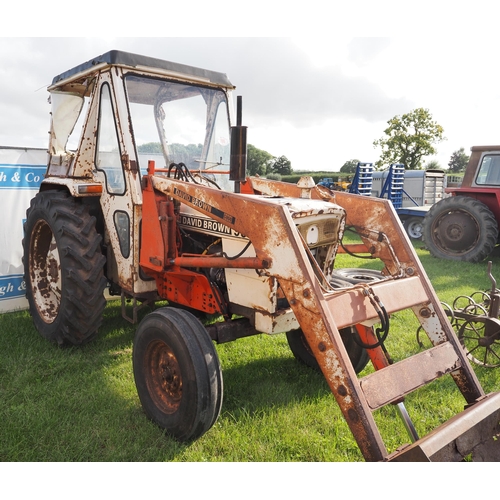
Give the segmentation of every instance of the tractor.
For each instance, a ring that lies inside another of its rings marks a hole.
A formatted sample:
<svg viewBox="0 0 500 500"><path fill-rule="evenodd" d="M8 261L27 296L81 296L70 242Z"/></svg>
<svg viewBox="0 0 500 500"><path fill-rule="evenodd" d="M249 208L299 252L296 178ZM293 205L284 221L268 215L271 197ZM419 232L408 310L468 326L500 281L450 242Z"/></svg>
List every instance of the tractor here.
<svg viewBox="0 0 500 500"><path fill-rule="evenodd" d="M423 226L423 238L427 248L434 257L456 261L479 262L487 258L493 251L498 242L499 233L498 224L500 217L500 146L473 146L471 150L471 155L465 171L461 186L445 189L451 196L443 199L431 207L424 219Z"/></svg>
<svg viewBox="0 0 500 500"><path fill-rule="evenodd" d="M234 87L225 74L114 49L54 77L48 90L52 107L47 172L27 211L23 244L26 293L35 328L44 338L58 346L87 344L98 335L106 302L105 293L121 298L124 318L137 325L132 348L133 377L145 415L178 441L190 442L210 431L224 405L222 369L215 345L253 335L285 335L296 359L322 372L365 461L447 461L500 459L500 393L485 394L390 201L328 190L306 175L295 184L246 176L247 129L242 123L242 98L232 99ZM405 405L405 396L438 378L451 376L467 408L426 436L418 436ZM392 361L385 345L394 312L410 309L433 346L406 359ZM372 413L388 405L396 405L408 431L410 442L388 451ZM362 254L383 264L382 271L338 268L335 257L342 252ZM349 244L343 237L348 229L359 236L360 242ZM153 309L138 320L138 312L146 306ZM374 367L368 375L361 375L368 362Z"/></svg>

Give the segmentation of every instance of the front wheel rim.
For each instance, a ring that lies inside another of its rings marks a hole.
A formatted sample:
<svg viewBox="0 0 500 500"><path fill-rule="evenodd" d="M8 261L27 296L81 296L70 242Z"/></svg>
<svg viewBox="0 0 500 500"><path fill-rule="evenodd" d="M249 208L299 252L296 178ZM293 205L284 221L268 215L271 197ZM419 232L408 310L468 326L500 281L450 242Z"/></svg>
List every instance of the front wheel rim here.
<svg viewBox="0 0 500 500"><path fill-rule="evenodd" d="M171 348L165 343L161 341L156 341L149 345L145 358L147 379L146 381L149 392L156 406L162 409L160 410L167 414L172 414L176 412L181 404L183 388L181 372L178 360Z"/></svg>
<svg viewBox="0 0 500 500"><path fill-rule="evenodd" d="M31 241L31 246L29 256L29 277L35 304L39 314L43 321L49 324L55 320L60 310L62 290L61 261L55 237L48 223L43 220L39 220L35 225L32 232Z"/></svg>
<svg viewBox="0 0 500 500"><path fill-rule="evenodd" d="M420 239L422 236L422 222L418 221L413 221L408 224L408 233L412 239Z"/></svg>

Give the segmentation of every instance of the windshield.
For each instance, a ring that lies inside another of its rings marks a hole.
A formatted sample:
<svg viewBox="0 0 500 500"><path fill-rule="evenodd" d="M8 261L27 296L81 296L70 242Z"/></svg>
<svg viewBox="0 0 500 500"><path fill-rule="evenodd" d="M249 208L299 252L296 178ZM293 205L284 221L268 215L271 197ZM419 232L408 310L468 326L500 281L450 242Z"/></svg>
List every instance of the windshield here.
<svg viewBox="0 0 500 500"><path fill-rule="evenodd" d="M156 168L167 168L173 163L183 163L191 170L202 170L212 172L229 171L230 149L230 130L225 92L187 84L129 75L125 79L133 130L141 171L146 171L148 159L156 159Z"/></svg>

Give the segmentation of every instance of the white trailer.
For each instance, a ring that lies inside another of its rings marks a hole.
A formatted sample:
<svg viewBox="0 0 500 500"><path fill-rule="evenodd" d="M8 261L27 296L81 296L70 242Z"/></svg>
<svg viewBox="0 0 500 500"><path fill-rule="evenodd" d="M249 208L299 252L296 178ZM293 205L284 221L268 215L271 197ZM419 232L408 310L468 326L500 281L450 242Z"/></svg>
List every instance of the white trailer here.
<svg viewBox="0 0 500 500"><path fill-rule="evenodd" d="M393 190L386 185L390 182L391 169L373 172L371 196L387 198L391 200L410 238L415 239L421 239L423 219L431 207L436 203L446 197L445 189L447 185L447 179L444 171L435 169L423 170L409 170L403 171L403 185Z"/></svg>
<svg viewBox="0 0 500 500"><path fill-rule="evenodd" d="M424 207L431 206L445 197L445 189L447 185L446 173L442 170L428 169L430 170L406 170L404 173L404 179L402 201L402 208ZM380 197L382 192L383 187L389 175L389 170L373 172L372 189L372 196Z"/></svg>

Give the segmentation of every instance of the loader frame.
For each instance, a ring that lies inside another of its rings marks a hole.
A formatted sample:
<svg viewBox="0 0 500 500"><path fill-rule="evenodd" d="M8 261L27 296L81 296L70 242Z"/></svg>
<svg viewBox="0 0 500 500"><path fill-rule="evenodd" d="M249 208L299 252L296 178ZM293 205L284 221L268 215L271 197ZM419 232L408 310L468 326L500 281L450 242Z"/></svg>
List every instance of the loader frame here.
<svg viewBox="0 0 500 500"><path fill-rule="evenodd" d="M177 299L182 290L171 278L176 277L194 287L199 286L185 268L197 266L254 268L277 279L366 461L433 460L448 461L461 459L472 453L485 454L492 459L500 454L496 439L500 414L500 395L496 393L486 396L410 243L390 202L318 189L312 189L312 197L334 202L345 209L348 223L361 235L366 251L384 261L387 279L371 284L361 284L345 290L326 290L321 286L306 249L286 208L274 202L274 197L301 197L304 192L297 186L251 178L246 181L243 190L254 195L223 193L213 188L195 185L154 174L152 166L144 182L145 190L183 203L247 236L255 248L256 258L241 258L228 264L219 257L190 258L171 255L165 258L166 267L149 265L156 257L141 255L141 265L156 277L167 299L174 293ZM470 407L457 423L456 419L432 435L432 444L428 445L430 438L418 440L410 446L389 455L372 414L383 406L401 401L404 396L446 374L451 376ZM380 345L368 350L377 371L358 380L338 332L343 327L357 325L363 341L376 345L376 339L370 338L370 329L363 329L362 325L372 325L379 321L382 308L388 314L411 308L433 344L433 348L390 365ZM212 289L206 284L202 295L209 296ZM258 224L258 220L267 220L266 229ZM464 446L462 435L467 432L469 437ZM144 211L156 205L145 202ZM161 213L154 213L152 219L162 219ZM156 248L162 252L166 247L160 243ZM163 236L173 229L164 227Z"/></svg>

